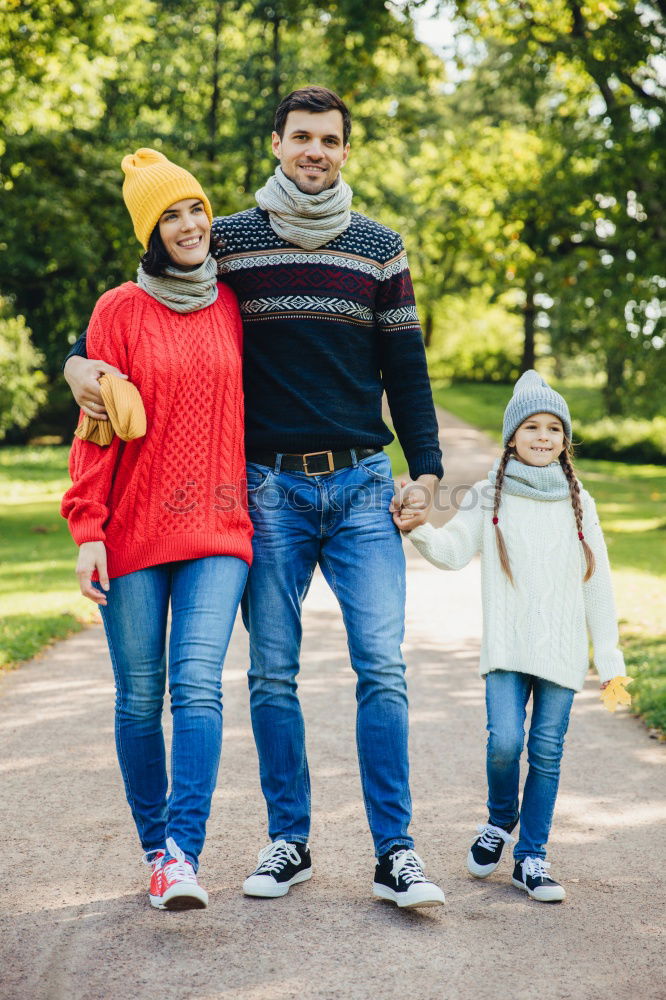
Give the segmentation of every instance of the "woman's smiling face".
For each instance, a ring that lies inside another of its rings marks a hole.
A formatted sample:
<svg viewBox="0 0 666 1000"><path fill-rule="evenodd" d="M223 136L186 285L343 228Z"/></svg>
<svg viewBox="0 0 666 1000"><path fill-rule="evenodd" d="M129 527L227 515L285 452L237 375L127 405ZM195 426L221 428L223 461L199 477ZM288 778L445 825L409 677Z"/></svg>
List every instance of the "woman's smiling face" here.
<svg viewBox="0 0 666 1000"><path fill-rule="evenodd" d="M525 464L535 466L545 466L558 459L565 448L564 429L561 420L552 414L546 413L538 413L532 415L521 424L508 444L515 449L517 458Z"/></svg>
<svg viewBox="0 0 666 1000"><path fill-rule="evenodd" d="M209 252L211 225L203 203L200 199L184 199L168 207L161 215L159 221L159 231L165 248L173 263L180 268L193 268L202 264Z"/></svg>

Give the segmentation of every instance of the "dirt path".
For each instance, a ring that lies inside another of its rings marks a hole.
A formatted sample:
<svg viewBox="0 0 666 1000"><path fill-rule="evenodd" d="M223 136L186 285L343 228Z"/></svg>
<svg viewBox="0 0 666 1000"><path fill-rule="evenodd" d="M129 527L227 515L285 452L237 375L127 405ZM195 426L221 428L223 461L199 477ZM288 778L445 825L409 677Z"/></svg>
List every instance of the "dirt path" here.
<svg viewBox="0 0 666 1000"><path fill-rule="evenodd" d="M408 547L409 591L406 651L410 681L414 835L432 876L446 888L446 908L404 913L371 898L372 850L363 812L354 746L354 691L339 614L322 579L317 575L306 605L301 693L308 729L314 803L312 841L315 877L279 901L243 898L239 888L265 841L265 815L248 715L246 682L247 638L238 622L225 668L225 724L223 761L202 866L202 880L212 896L209 910L169 914L151 910L145 897L146 881L114 754L111 671L101 627L91 627L1 680L0 689L0 798L3 814L3 882L0 894L0 997L4 1000L474 1000L608 1000L666 998L665 897L666 745L650 740L643 726L627 714L612 716L601 709L594 680L576 700L551 844L554 872L567 885L568 899L561 907L532 903L509 885L509 859L487 882L469 879L463 863L476 823L484 819L484 689L476 674L480 629L478 563L457 574L438 573ZM449 484L473 482L486 471L493 444L463 424L447 448ZM482 455L473 470L470 453Z"/></svg>

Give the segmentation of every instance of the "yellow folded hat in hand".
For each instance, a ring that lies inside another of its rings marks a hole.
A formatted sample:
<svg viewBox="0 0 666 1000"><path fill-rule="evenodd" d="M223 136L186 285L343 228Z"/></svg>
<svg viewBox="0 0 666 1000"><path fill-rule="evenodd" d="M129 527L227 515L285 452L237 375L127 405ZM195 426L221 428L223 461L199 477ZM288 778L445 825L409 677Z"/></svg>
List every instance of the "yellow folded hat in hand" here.
<svg viewBox="0 0 666 1000"><path fill-rule="evenodd" d="M139 391L131 382L109 374L104 374L99 381L101 394L109 419L105 421L85 416L75 431L76 437L107 447L112 441L114 433L124 441L129 441L145 435L147 426L145 410Z"/></svg>
<svg viewBox="0 0 666 1000"><path fill-rule="evenodd" d="M627 676L615 676L601 692L600 696L604 706L610 711L614 713L618 705L631 705L631 696L626 689L626 685L630 684L634 679Z"/></svg>

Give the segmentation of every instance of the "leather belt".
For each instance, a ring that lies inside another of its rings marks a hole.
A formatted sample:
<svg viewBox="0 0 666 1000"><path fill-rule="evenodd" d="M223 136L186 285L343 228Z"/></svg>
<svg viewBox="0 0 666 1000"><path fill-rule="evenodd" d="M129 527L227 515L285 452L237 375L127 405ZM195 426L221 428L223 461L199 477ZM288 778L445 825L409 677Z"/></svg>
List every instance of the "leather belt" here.
<svg viewBox="0 0 666 1000"><path fill-rule="evenodd" d="M354 454L357 462L378 453L384 449L380 448L357 448L334 452L330 450L303 454L282 454L280 461L280 469L286 471L298 471L303 472L308 476L312 476L328 474L340 469L354 466ZM246 454L246 461L270 467L275 467L279 453L271 452L253 452Z"/></svg>

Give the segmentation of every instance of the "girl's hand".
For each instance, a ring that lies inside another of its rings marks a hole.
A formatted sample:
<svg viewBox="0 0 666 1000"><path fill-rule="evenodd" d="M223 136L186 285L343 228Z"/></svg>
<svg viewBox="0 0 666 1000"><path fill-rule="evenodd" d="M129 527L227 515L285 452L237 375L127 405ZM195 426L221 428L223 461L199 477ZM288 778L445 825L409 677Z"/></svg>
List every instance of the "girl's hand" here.
<svg viewBox="0 0 666 1000"><path fill-rule="evenodd" d="M610 680L600 684L600 688L601 690L605 690L611 682L610 683Z"/></svg>
<svg viewBox="0 0 666 1000"><path fill-rule="evenodd" d="M389 509L392 514L393 520L400 531L406 534L418 526L426 522L438 483L437 477L425 475L408 485L408 481L403 479L399 491L393 498Z"/></svg>
<svg viewBox="0 0 666 1000"><path fill-rule="evenodd" d="M100 541L82 543L80 547L76 570L79 581L81 593L96 604L103 606L107 605L107 597L92 585L91 578L94 570L97 569L101 586L105 591L109 591L109 582L107 570L107 561L105 545Z"/></svg>

